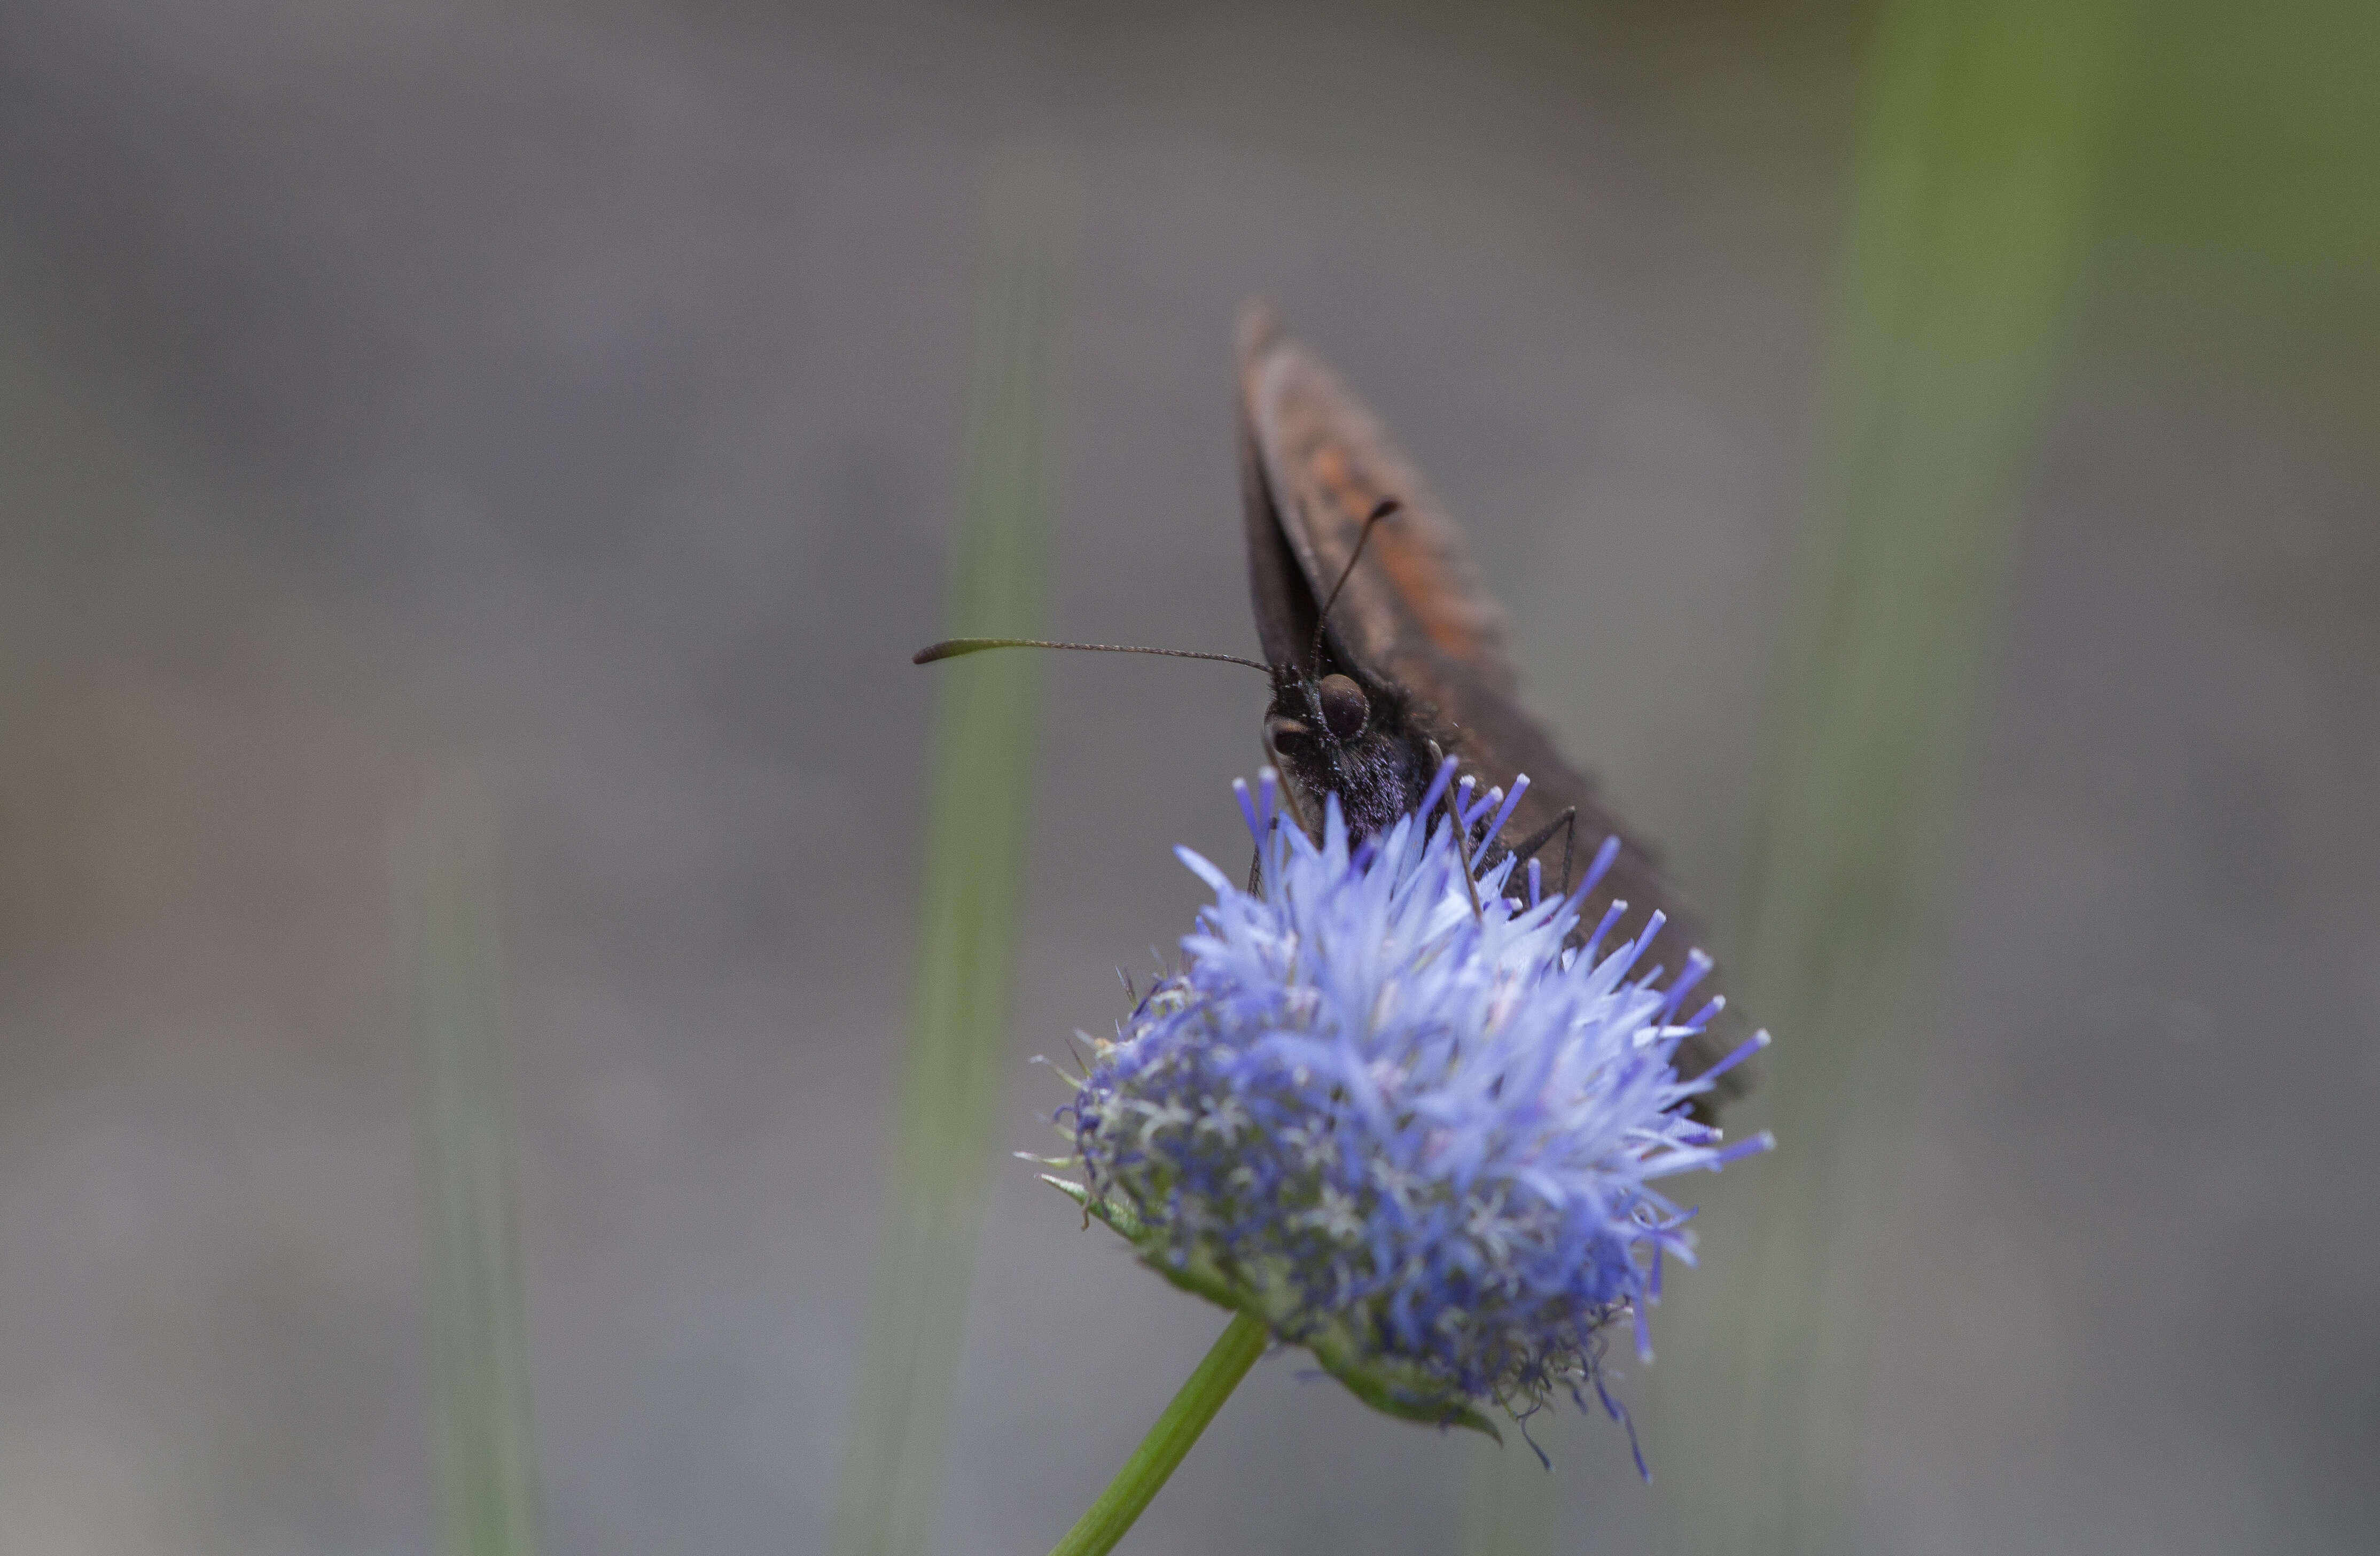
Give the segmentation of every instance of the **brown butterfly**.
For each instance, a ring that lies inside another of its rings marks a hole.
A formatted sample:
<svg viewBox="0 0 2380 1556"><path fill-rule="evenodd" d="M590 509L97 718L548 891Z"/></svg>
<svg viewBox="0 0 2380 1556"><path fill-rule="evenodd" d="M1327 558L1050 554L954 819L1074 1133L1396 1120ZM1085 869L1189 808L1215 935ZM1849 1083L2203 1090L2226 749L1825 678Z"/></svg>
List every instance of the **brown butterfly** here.
<svg viewBox="0 0 2380 1556"><path fill-rule="evenodd" d="M1488 854L1537 860L1547 890L1568 889L1572 871L1611 840L1617 850L1581 907L1582 931L1595 928L1616 900L1628 906L1613 934L1637 932L1657 909L1669 920L1655 954L1675 967L1701 931L1650 854L1620 829L1586 777L1570 765L1516 699L1517 675L1502 643L1502 614L1464 555L1459 531L1373 415L1314 353L1283 332L1268 310L1253 306L1242 318L1239 348L1243 494L1251 594L1264 662L1181 650L1121 649L1242 663L1268 671L1273 686L1262 737L1300 822L1318 833L1323 796L1335 796L1354 834L1367 835L1415 808L1449 754L1478 789L1512 789L1523 773L1529 780ZM1680 1073L1699 1076L1737 1045L1744 1026L1730 1013L1677 1051ZM919 650L918 663L995 646L1110 647L1005 639L958 639ZM1725 1072L1696 1110L1706 1117L1750 1085L1746 1068ZM1716 977L1706 975L1697 993L1718 993Z"/></svg>

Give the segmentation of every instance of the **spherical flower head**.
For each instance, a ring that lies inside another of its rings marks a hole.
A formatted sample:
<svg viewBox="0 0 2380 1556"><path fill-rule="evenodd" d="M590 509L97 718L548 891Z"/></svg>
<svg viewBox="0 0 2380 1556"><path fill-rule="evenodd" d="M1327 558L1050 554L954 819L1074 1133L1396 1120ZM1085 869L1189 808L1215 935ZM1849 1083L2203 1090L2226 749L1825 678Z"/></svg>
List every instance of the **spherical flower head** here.
<svg viewBox="0 0 2380 1556"><path fill-rule="evenodd" d="M1585 1404L1588 1387L1620 1417L1600 1373L1606 1329L1626 1318L1649 1361L1645 1309L1658 1298L1665 1258L1693 1259L1685 1213L1654 1188L1657 1181L1767 1148L1767 1137L1730 1146L1686 1111L1719 1071L1683 1082L1671 1057L1718 1007L1681 1014L1709 962L1697 951L1666 985L1648 957L1659 916L1636 938L1605 948L1619 906L1584 940L1573 937L1581 904L1617 850L1612 840L1577 892L1547 897L1534 864L1513 898L1512 860L1479 869L1520 791L1449 796L1450 760L1415 816L1357 844L1330 802L1319 845L1281 817L1270 771L1255 796L1235 784L1258 851L1258 884L1245 891L1200 856L1176 851L1216 895L1182 942L1184 960L1095 1051L1061 1126L1070 1128L1081 1185L1060 1183L1176 1283L1259 1318L1375 1406L1409 1418L1494 1429L1480 1410L1491 1403L1522 1418L1561 1392ZM1730 1066L1767 1040L1764 1033L1722 1064Z"/></svg>

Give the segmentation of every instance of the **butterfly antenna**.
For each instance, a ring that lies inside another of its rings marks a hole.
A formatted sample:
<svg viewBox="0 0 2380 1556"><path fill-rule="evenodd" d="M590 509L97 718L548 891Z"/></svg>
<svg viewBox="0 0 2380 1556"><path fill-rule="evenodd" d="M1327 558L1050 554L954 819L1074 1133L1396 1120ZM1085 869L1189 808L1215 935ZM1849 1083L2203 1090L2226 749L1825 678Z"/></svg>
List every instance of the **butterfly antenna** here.
<svg viewBox="0 0 2380 1556"><path fill-rule="evenodd" d="M1139 646L1109 645L1003 638L964 638L942 640L914 652L913 663L921 665L991 649L1022 648L1139 654L1233 663L1270 674L1269 667L1254 660L1228 654Z"/></svg>
<svg viewBox="0 0 2380 1556"><path fill-rule="evenodd" d="M1319 669L1321 650L1330 614L1337 600L1351 577L1376 526L1402 509L1402 501L1394 497L1384 497L1376 505L1365 521L1348 562L1321 608L1309 654L1309 662Z"/></svg>

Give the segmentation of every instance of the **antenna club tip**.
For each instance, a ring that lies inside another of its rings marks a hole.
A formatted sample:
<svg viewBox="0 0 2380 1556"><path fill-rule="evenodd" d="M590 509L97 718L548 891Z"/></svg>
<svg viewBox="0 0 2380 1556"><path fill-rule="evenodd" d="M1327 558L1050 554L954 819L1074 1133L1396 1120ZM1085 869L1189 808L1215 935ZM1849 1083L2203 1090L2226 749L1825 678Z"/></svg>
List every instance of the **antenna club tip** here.
<svg viewBox="0 0 2380 1556"><path fill-rule="evenodd" d="M912 663L917 665L931 663L949 656L949 644L938 641L916 650L912 656Z"/></svg>

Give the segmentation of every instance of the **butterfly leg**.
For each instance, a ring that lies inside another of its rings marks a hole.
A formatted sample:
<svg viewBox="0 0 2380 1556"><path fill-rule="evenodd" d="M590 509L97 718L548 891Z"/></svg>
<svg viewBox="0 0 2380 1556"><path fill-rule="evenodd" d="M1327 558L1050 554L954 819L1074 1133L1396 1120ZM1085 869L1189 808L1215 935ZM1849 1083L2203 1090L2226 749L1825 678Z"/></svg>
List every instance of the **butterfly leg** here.
<svg viewBox="0 0 2380 1556"><path fill-rule="evenodd" d="M1525 861L1550 840L1558 830L1562 833L1564 842L1560 892L1566 894L1569 891L1572 864L1576 814L1576 808L1572 805L1537 832L1512 847L1511 852L1516 861Z"/></svg>

